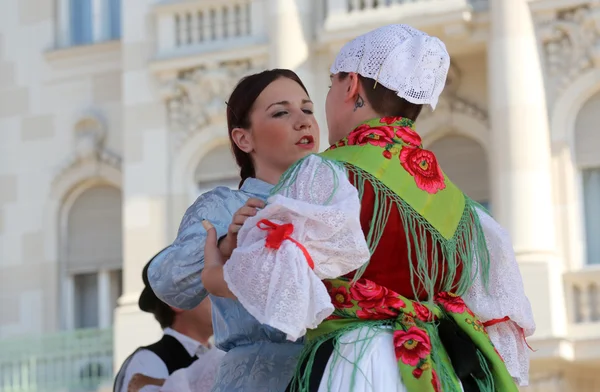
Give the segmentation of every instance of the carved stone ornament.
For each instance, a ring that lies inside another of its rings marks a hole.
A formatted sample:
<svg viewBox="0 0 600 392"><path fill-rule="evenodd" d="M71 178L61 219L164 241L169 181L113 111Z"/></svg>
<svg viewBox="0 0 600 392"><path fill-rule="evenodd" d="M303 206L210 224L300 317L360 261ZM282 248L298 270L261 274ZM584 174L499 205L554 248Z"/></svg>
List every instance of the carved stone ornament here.
<svg viewBox="0 0 600 392"><path fill-rule="evenodd" d="M71 170L84 165L89 164L95 165L104 164L114 167L120 170L121 164L121 157L105 147L106 129L103 123L99 118L92 114L86 114L74 124L73 153L65 160L64 164L60 167L56 177L57 179Z"/></svg>
<svg viewBox="0 0 600 392"><path fill-rule="evenodd" d="M535 16L538 33L542 47L542 54L545 68L547 93L549 102L554 102L557 96L579 75L589 69L600 66L600 4L595 2L573 8L556 10L546 13L540 13Z"/></svg>
<svg viewBox="0 0 600 392"><path fill-rule="evenodd" d="M488 125L489 123L488 114L486 110L463 98L458 95L458 89L461 82L461 74L460 69L453 64L451 64L448 74L444 91L436 107L435 112L431 110L430 106L425 106L422 113L419 117L419 119L424 119L432 116L437 113L446 112L450 112L461 113L478 120Z"/></svg>
<svg viewBox="0 0 600 392"><path fill-rule="evenodd" d="M176 134L175 146L179 147L190 137L204 127L210 124L221 123L226 124L226 110L225 103L239 80L244 76L257 72L260 68L252 65L251 61L238 61L216 64L210 64L180 73L176 79L166 83L163 90L163 95L167 106L171 130Z"/></svg>

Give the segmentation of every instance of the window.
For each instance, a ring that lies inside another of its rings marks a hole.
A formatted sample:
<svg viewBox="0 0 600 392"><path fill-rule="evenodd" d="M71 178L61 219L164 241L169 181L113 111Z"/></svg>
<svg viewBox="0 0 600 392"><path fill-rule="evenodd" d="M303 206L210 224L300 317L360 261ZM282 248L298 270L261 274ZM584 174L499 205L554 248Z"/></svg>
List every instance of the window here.
<svg viewBox="0 0 600 392"><path fill-rule="evenodd" d="M120 190L110 186L103 185L88 189L76 197L68 212L66 236L66 271L65 279L68 293L65 299L65 324L67 328L108 328L112 323L117 299L121 295L122 265L122 203Z"/></svg>
<svg viewBox="0 0 600 392"><path fill-rule="evenodd" d="M121 0L108 0L108 5L109 13L108 11L109 19L109 39L119 39L121 36Z"/></svg>
<svg viewBox="0 0 600 392"><path fill-rule="evenodd" d="M70 11L71 9L70 18L70 39L72 45L83 45L93 43L92 5L92 0L70 0Z"/></svg>
<svg viewBox="0 0 600 392"><path fill-rule="evenodd" d="M577 116L575 127L574 144L575 162L580 169L582 181L581 187L583 194L581 198L583 202L582 210L583 214L582 219L585 229L586 247L585 252L588 264L600 264L600 209L600 155L597 148L600 144L600 132L598 132L598 113L600 113L600 93L596 93L584 104Z"/></svg>
<svg viewBox="0 0 600 392"><path fill-rule="evenodd" d="M119 39L121 36L121 0L58 0L61 11L59 21L61 34L60 38L62 46L71 46L86 45L111 40Z"/></svg>
<svg viewBox="0 0 600 392"><path fill-rule="evenodd" d="M597 240L600 238L600 167L598 168L588 169L582 170L583 184L584 214L586 234L587 254L587 260L588 264L600 264L600 241Z"/></svg>

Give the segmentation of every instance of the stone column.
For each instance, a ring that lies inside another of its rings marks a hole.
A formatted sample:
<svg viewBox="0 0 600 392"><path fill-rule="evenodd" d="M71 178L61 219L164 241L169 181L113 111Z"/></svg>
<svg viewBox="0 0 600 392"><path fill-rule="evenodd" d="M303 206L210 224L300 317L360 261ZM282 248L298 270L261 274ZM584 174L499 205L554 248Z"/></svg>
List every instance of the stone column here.
<svg viewBox="0 0 600 392"><path fill-rule="evenodd" d="M162 249L172 238L169 228L169 214L168 201L170 185L169 173L171 149L167 121L166 107L161 97L159 83L148 68L147 60L157 44L151 40L154 35L148 28L148 20L152 15L153 0L122 1L122 23L127 26L122 35L123 69L122 95L123 109L123 121L122 126L124 151L123 156L123 292L115 316L114 365L117 370L125 358L141 345L151 343L160 337L160 327L151 315L140 311L137 303L143 284L141 274L143 267L155 253Z"/></svg>
<svg viewBox="0 0 600 392"><path fill-rule="evenodd" d="M270 44L269 63L269 68L287 68L296 72L305 85L315 105L315 114L321 129L321 146L324 147L327 143L327 128L325 118L325 96L321 84L317 84L323 79L316 77L316 73L321 72L316 66L319 62L316 53L310 50L313 46L313 39L317 24L321 22L314 7L317 2L313 2L302 0L268 0L269 13L268 19L269 27L268 31ZM327 67L324 72L328 71Z"/></svg>
<svg viewBox="0 0 600 392"><path fill-rule="evenodd" d="M100 270L97 275L98 299L98 320L99 328L103 329L110 327L111 319L111 313L112 311L110 299L110 272L107 270Z"/></svg>
<svg viewBox="0 0 600 392"><path fill-rule="evenodd" d="M555 228L551 184L551 159L548 117L543 78L534 26L527 0L490 0L490 36L488 46L488 69L492 148L490 158L492 190L492 208L494 216L510 233L524 279L526 288L534 310L538 327L538 336L553 336L565 329L565 316L560 264L555 255Z"/></svg>

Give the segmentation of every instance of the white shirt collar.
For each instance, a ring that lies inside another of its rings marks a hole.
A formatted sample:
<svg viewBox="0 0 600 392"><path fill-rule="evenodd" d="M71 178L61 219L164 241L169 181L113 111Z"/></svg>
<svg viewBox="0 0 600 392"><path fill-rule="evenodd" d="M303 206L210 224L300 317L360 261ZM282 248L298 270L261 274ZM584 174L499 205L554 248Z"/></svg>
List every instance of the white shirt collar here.
<svg viewBox="0 0 600 392"><path fill-rule="evenodd" d="M186 350L190 356L194 356L199 355L205 352L206 348L199 342L193 339L188 336L178 332L169 327L168 327L163 330L163 334L172 336L180 342Z"/></svg>

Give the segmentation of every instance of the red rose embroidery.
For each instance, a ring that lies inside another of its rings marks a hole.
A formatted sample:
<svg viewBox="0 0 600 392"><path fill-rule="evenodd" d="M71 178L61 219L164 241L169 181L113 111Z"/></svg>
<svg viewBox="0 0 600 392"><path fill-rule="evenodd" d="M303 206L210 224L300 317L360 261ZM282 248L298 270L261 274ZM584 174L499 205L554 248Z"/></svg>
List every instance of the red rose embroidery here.
<svg viewBox="0 0 600 392"><path fill-rule="evenodd" d="M441 390L441 385L439 379L435 370L432 370L432 385L435 392L440 392Z"/></svg>
<svg viewBox="0 0 600 392"><path fill-rule="evenodd" d="M384 147L388 144L393 144L394 128L389 126L385 126L373 128L365 124L363 124L353 131L348 137L348 145L364 145L368 143L377 146Z"/></svg>
<svg viewBox="0 0 600 392"><path fill-rule="evenodd" d="M341 286L339 287L328 287L328 291L330 296L332 300L332 304L333 304L335 308L340 309L347 308L351 308L355 305L351 302L350 294L345 286Z"/></svg>
<svg viewBox="0 0 600 392"><path fill-rule="evenodd" d="M358 305L361 309L357 311L357 316L362 319L375 319L377 320L390 318L398 315L400 309L405 307L405 303L396 295L392 293L386 288L366 279L361 279L350 287L351 298L358 301Z"/></svg>
<svg viewBox="0 0 600 392"><path fill-rule="evenodd" d="M454 313L462 314L465 310L467 308L464 302L460 297L455 294L448 292L438 293L435 297L435 301L442 305L446 311Z"/></svg>
<svg viewBox="0 0 600 392"><path fill-rule="evenodd" d="M360 279L350 287L350 291L352 299L357 300L359 307L369 309L383 306L387 290L385 287L378 285L371 281L366 279Z"/></svg>
<svg viewBox="0 0 600 392"><path fill-rule="evenodd" d="M396 359L410 366L416 366L420 360L426 358L431 351L431 344L428 336L426 332L416 327L411 327L406 331L398 330L394 331L393 339L394 343Z"/></svg>
<svg viewBox="0 0 600 392"><path fill-rule="evenodd" d="M392 157L392 155L390 151L388 150L384 150L382 154L383 154L383 156L387 159L391 159Z"/></svg>
<svg viewBox="0 0 600 392"><path fill-rule="evenodd" d="M434 154L430 151L419 148L404 146L400 153L400 161L405 170L414 177L418 188L432 194L434 194L446 187L444 176Z"/></svg>
<svg viewBox="0 0 600 392"><path fill-rule="evenodd" d="M431 311L425 306L417 302L414 302L413 304L417 318L422 321L431 321L432 317Z"/></svg>
<svg viewBox="0 0 600 392"><path fill-rule="evenodd" d="M390 293L387 288L386 288L366 279L361 279L350 287L350 291L352 299L357 300L359 307L369 309L377 308L386 306L398 309L405 307L404 302L398 297Z"/></svg>
<svg viewBox="0 0 600 392"><path fill-rule="evenodd" d="M414 130L409 127L399 127L396 131L396 136L406 143L410 144L414 146L420 146L422 142L421 137Z"/></svg>
<svg viewBox="0 0 600 392"><path fill-rule="evenodd" d="M390 125L400 120L400 117L384 117L380 118L380 123Z"/></svg>
<svg viewBox="0 0 600 392"><path fill-rule="evenodd" d="M383 320L397 317L400 311L393 309L382 307L377 308L363 309L359 309L357 312L357 317L364 320Z"/></svg>
<svg viewBox="0 0 600 392"><path fill-rule="evenodd" d="M423 372L424 371L420 368L417 368L413 370L412 375L417 379L419 379L421 376Z"/></svg>

